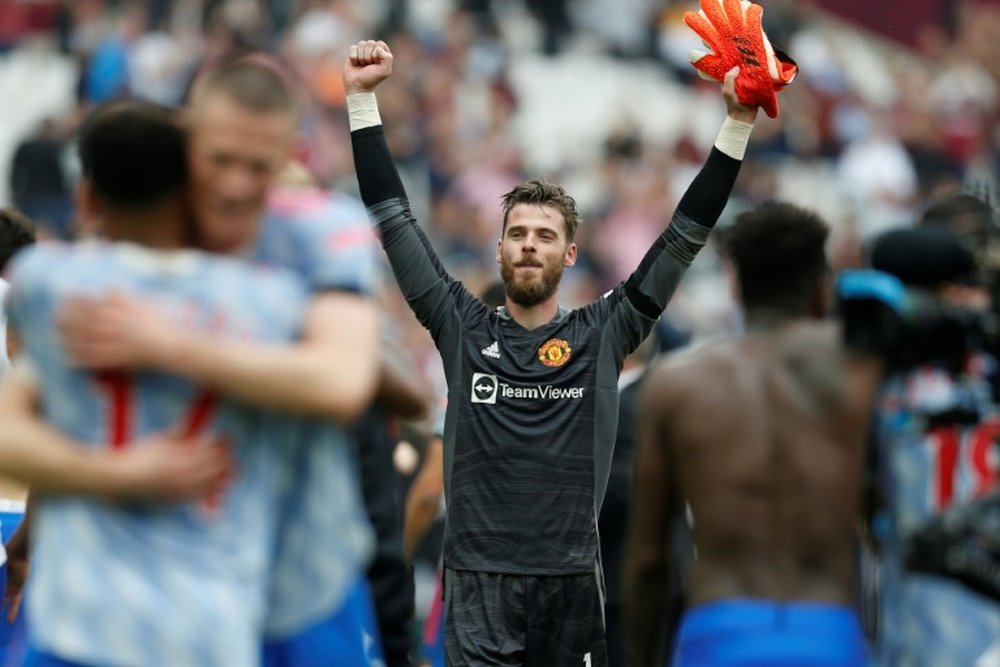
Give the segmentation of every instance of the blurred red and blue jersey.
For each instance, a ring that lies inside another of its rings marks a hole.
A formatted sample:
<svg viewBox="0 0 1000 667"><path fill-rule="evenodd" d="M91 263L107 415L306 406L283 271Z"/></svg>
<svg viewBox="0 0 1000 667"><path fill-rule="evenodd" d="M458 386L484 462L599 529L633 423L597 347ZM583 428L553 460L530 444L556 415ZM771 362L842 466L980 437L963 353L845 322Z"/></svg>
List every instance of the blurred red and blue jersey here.
<svg viewBox="0 0 1000 667"><path fill-rule="evenodd" d="M329 290L348 291L370 296L376 291L379 280L379 247L363 204L355 198L344 194L299 187L278 187L269 199L267 210L251 258L256 262L283 267L296 273L315 291Z"/></svg>
<svg viewBox="0 0 1000 667"><path fill-rule="evenodd" d="M374 537L363 503L358 471L350 453L350 436L345 429L329 421L300 419L303 434L296 447L290 449L281 506L281 527L272 579L272 589L265 630L268 639L291 637L335 613L367 566L374 547ZM305 188L280 188L272 196L252 259L293 271L316 293L331 290L355 293L366 298L375 292L378 277L377 244L362 203L349 196Z"/></svg>
<svg viewBox="0 0 1000 667"><path fill-rule="evenodd" d="M37 380L41 413L50 424L90 447L121 448L149 434L179 427L189 433L205 432L223 436L233 456L234 473L224 486L199 502L167 507L117 505L98 498L40 497L32 530L32 567L27 606L32 645L42 651L74 662L105 665L257 665L267 580L278 518L274 504L281 480L284 441L297 439L297 423L216 398L193 382L156 371L126 375L95 375L72 368L63 356L55 325L59 304L69 296L120 293L144 300L180 326L228 338L267 344L292 340L299 332L307 294L300 282L290 274L191 251L160 253L129 244L86 243L76 245L40 244L17 257L10 274L9 315L23 342L25 357Z"/></svg>
<svg viewBox="0 0 1000 667"><path fill-rule="evenodd" d="M988 374L996 371L994 360L979 356L970 363L967 374L957 382L943 370L928 366L890 383L882 398L879 445L880 481L886 494L880 587L879 658L883 664L924 666L973 665L991 651L1000 651L1000 605L949 579L907 571L904 565L906 539L945 509L971 500L996 487L1000 478L1000 414L993 400Z"/></svg>

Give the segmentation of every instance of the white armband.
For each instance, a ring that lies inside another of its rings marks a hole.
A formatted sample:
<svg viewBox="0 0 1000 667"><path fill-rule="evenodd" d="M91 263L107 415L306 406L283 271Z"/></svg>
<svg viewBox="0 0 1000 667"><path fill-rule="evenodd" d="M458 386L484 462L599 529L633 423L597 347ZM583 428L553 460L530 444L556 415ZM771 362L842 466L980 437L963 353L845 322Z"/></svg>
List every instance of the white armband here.
<svg viewBox="0 0 1000 667"><path fill-rule="evenodd" d="M727 116L720 130L714 146L723 153L736 160L743 160L748 142L754 125L743 121L735 120Z"/></svg>
<svg viewBox="0 0 1000 667"><path fill-rule="evenodd" d="M375 95L372 91L367 93L356 93L348 95L346 99L350 131L354 131L382 124Z"/></svg>

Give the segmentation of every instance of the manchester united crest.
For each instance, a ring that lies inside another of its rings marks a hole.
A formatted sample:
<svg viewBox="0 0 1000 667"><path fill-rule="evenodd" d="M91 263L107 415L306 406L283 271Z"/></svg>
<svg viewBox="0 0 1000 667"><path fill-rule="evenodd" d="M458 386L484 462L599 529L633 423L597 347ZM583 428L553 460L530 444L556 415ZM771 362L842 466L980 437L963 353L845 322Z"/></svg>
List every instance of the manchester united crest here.
<svg viewBox="0 0 1000 667"><path fill-rule="evenodd" d="M567 341L562 339L554 338L545 342L538 350L538 359L545 365L549 367L559 367L565 364L570 358L572 349Z"/></svg>

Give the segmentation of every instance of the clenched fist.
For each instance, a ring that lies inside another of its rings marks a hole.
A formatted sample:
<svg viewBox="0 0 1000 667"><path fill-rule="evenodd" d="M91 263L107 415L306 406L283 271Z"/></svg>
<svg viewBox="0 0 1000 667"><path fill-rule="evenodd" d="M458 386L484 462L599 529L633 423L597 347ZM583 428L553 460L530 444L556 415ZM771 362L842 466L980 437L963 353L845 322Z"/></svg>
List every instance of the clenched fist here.
<svg viewBox="0 0 1000 667"><path fill-rule="evenodd" d="M343 74L346 94L350 94L371 92L383 81L390 76L392 69L393 56L387 44L383 41L366 40L350 47L348 56L344 63Z"/></svg>

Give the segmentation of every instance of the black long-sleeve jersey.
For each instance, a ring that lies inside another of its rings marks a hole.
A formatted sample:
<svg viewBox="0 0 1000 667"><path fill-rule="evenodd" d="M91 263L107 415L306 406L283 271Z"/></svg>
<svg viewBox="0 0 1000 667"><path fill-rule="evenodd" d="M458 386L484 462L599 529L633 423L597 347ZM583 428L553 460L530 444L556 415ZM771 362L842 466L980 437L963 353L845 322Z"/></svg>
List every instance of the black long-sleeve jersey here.
<svg viewBox="0 0 1000 667"><path fill-rule="evenodd" d="M442 357L448 385L448 404L444 433L445 490L448 507L444 549L445 566L452 569L524 575L561 575L594 572L598 547L596 521L608 478L618 419L617 379L624 359L650 331L698 250L703 246L732 189L741 163L714 149L673 216L634 274L595 302L574 310L560 309L552 322L532 330L524 329L502 308L490 309L445 271L411 212L379 125L351 132L361 196L377 224L377 232L405 298L423 326L429 330Z"/></svg>

